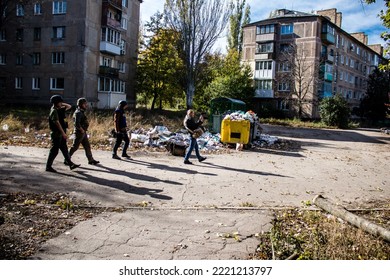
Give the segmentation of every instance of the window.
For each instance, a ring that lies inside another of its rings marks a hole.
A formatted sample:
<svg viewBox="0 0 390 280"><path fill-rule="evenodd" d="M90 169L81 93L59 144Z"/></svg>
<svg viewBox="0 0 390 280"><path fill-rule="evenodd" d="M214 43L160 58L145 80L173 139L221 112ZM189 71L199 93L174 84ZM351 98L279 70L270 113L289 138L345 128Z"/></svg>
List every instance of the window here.
<svg viewBox="0 0 390 280"><path fill-rule="evenodd" d="M343 80L343 71L340 71L339 74L340 79L339 77L340 81Z"/></svg>
<svg viewBox="0 0 390 280"><path fill-rule="evenodd" d="M6 41L6 31L5 30L1 30L0 33L0 41Z"/></svg>
<svg viewBox="0 0 390 280"><path fill-rule="evenodd" d="M273 44L274 46L273 42L269 42L271 43L265 43L263 44L257 43L256 48L256 53L272 53L273 51Z"/></svg>
<svg viewBox="0 0 390 280"><path fill-rule="evenodd" d="M255 70L271 70L272 68L272 61L256 61L255 66Z"/></svg>
<svg viewBox="0 0 390 280"><path fill-rule="evenodd" d="M16 16L24 16L24 6L21 4L16 4Z"/></svg>
<svg viewBox="0 0 390 280"><path fill-rule="evenodd" d="M127 18L126 18L122 16L121 21L121 28L125 30L127 30L128 26L128 22Z"/></svg>
<svg viewBox="0 0 390 280"><path fill-rule="evenodd" d="M19 53L17 54L16 55L16 65L23 65L23 55Z"/></svg>
<svg viewBox="0 0 390 280"><path fill-rule="evenodd" d="M40 88L40 78L34 78L33 76L32 81L32 89L35 90L39 90Z"/></svg>
<svg viewBox="0 0 390 280"><path fill-rule="evenodd" d="M322 25L322 33L328 33L334 35L335 35L335 29L328 23L326 23Z"/></svg>
<svg viewBox="0 0 390 280"><path fill-rule="evenodd" d="M52 64L64 64L65 62L65 53L63 52L53 52L52 55Z"/></svg>
<svg viewBox="0 0 390 280"><path fill-rule="evenodd" d="M41 3L35 3L34 6L34 15L41 15L42 13L42 8Z"/></svg>
<svg viewBox="0 0 390 280"><path fill-rule="evenodd" d="M281 100L279 101L278 102L278 106L279 110L289 110L290 106L289 107L289 102L286 100Z"/></svg>
<svg viewBox="0 0 390 280"><path fill-rule="evenodd" d="M40 65L41 55L42 54L35 52L37 53L33 53L32 57L33 65Z"/></svg>
<svg viewBox="0 0 390 280"><path fill-rule="evenodd" d="M16 30L16 40L19 41L23 41L24 34L23 29L20 29L20 28Z"/></svg>
<svg viewBox="0 0 390 280"><path fill-rule="evenodd" d="M122 0L122 6L124 7L128 7L128 0Z"/></svg>
<svg viewBox="0 0 390 280"><path fill-rule="evenodd" d="M287 61L283 62L280 62L279 65L279 69L277 69L281 72L290 72L291 70L291 64Z"/></svg>
<svg viewBox="0 0 390 280"><path fill-rule="evenodd" d="M102 66L111 67L112 59L108 57L103 57Z"/></svg>
<svg viewBox="0 0 390 280"><path fill-rule="evenodd" d="M53 27L53 34L52 38L55 39L64 39L65 37L65 28L64 26L60 26L58 27Z"/></svg>
<svg viewBox="0 0 390 280"><path fill-rule="evenodd" d="M262 90L272 90L272 80L255 80L255 89Z"/></svg>
<svg viewBox="0 0 390 280"><path fill-rule="evenodd" d="M119 72L124 73L125 73L125 63L123 62L118 62L118 66Z"/></svg>
<svg viewBox="0 0 390 280"><path fill-rule="evenodd" d="M22 89L23 85L23 81L21 77L16 77L15 80L15 88L18 89Z"/></svg>
<svg viewBox="0 0 390 280"><path fill-rule="evenodd" d="M126 53L126 42L125 40L121 40L120 46L121 50L120 53L121 51L121 55L125 55Z"/></svg>
<svg viewBox="0 0 390 280"><path fill-rule="evenodd" d="M278 90L281 91L290 91L290 86L288 82L281 82L279 83L278 84Z"/></svg>
<svg viewBox="0 0 390 280"><path fill-rule="evenodd" d="M34 41L40 41L41 39L41 28L34 28L34 33L33 35Z"/></svg>
<svg viewBox="0 0 390 280"><path fill-rule="evenodd" d="M274 25L272 23L271 25L267 25L257 26L256 28L256 32L257 36L259 34L265 34L274 33L275 31Z"/></svg>
<svg viewBox="0 0 390 280"><path fill-rule="evenodd" d="M102 35L101 40L107 42L109 42L118 46L120 45L121 40L121 36L120 32L107 28L102 28Z"/></svg>
<svg viewBox="0 0 390 280"><path fill-rule="evenodd" d="M293 24L290 24L286 25L281 25L281 33L282 35L289 34L293 34L294 31Z"/></svg>
<svg viewBox="0 0 390 280"><path fill-rule="evenodd" d="M62 0L64 1L53 1L53 14L65 14L66 12L67 7L67 3L66 0Z"/></svg>
<svg viewBox="0 0 390 280"><path fill-rule="evenodd" d="M99 91L112 92L117 92L124 93L125 91L125 84L123 81L111 79L106 77L100 77L99 80L98 89Z"/></svg>
<svg viewBox="0 0 390 280"><path fill-rule="evenodd" d="M292 52L294 48L293 47L291 44L281 44L280 47L280 52L286 52L288 53Z"/></svg>
<svg viewBox="0 0 390 280"><path fill-rule="evenodd" d="M0 65L6 65L6 54L2 53L1 55L0 53Z"/></svg>
<svg viewBox="0 0 390 280"><path fill-rule="evenodd" d="M63 90L64 88L64 78L50 78L50 90Z"/></svg>
<svg viewBox="0 0 390 280"><path fill-rule="evenodd" d="M353 68L355 67L355 63L354 59L350 59L350 67Z"/></svg>

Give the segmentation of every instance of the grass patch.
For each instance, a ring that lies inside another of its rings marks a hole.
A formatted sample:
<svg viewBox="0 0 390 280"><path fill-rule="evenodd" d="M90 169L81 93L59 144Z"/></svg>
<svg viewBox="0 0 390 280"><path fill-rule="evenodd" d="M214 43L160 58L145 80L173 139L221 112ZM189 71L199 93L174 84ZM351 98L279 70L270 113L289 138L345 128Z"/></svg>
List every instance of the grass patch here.
<svg viewBox="0 0 390 280"><path fill-rule="evenodd" d="M390 257L390 245L385 241L369 234L360 229L356 228L341 220L331 215L318 211L311 211L299 209L294 210L276 211L271 232L266 233L259 235L260 243L252 259L264 259L262 260L277 259L326 260L388 260ZM390 208L389 211L372 211L359 214L383 226L383 221L389 221L390 217Z"/></svg>

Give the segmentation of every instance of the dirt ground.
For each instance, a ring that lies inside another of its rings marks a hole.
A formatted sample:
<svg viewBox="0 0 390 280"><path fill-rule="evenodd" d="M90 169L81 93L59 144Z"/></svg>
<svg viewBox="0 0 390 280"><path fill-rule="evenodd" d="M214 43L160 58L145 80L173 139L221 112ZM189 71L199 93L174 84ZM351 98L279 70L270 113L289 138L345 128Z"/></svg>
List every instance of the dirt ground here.
<svg viewBox="0 0 390 280"><path fill-rule="evenodd" d="M389 164L390 160L390 136L375 130L339 130L292 128L277 126L263 125L264 133L278 137L280 141L275 146L264 146L242 151L230 150L220 153L205 154L208 158L204 163L198 163L194 157L194 165L184 166L182 157L176 157L164 152L131 149L132 160L115 161L111 159L109 151L93 151L95 158L102 163L97 166L88 166L82 149L74 155L74 161L83 165L72 172L62 164L61 154L57 159L54 166L60 173L53 174L44 171L48 149L4 145L0 146L0 175L1 193L61 193L94 206L115 208L141 206L172 209L197 208L246 208L273 209L306 206L316 195L320 194L349 209L366 208L389 204L390 192ZM75 219L65 230L83 219ZM81 216L89 217L95 214L82 212ZM26 204L25 200L17 202Z"/></svg>

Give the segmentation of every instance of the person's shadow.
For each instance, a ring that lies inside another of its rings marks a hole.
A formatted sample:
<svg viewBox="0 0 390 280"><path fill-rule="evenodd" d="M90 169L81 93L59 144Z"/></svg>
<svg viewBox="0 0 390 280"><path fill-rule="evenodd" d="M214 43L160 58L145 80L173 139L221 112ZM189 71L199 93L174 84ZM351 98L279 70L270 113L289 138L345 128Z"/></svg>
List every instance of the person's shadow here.
<svg viewBox="0 0 390 280"><path fill-rule="evenodd" d="M143 196L147 195L153 198L164 200L170 200L173 198L171 197L160 193L164 191L161 189L154 189L142 187L138 187L118 180L106 179L103 177L92 176L87 170L96 171L95 169L85 168L81 167L74 171L78 174L77 179L82 180L99 185L117 189L125 192ZM108 173L113 173L117 175L125 176L129 174L124 171L114 172L118 170L113 169ZM143 179L147 179L147 181L155 181L164 182L157 179L146 175L142 175ZM180 184L176 182L163 181L172 184ZM65 175L74 177L70 174L69 174L63 174ZM136 179L138 178L132 177Z"/></svg>

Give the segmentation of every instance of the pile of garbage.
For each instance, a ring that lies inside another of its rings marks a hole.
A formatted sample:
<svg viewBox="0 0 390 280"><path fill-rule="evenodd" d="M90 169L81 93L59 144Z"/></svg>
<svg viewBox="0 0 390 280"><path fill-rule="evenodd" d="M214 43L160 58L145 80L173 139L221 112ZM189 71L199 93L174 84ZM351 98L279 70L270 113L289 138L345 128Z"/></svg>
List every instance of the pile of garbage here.
<svg viewBox="0 0 390 280"><path fill-rule="evenodd" d="M236 111L232 112L228 112L225 114L224 115L224 119L235 120L247 120L251 122L252 123L260 123L257 114L252 111L242 112L244 111Z"/></svg>
<svg viewBox="0 0 390 280"><path fill-rule="evenodd" d="M172 146L183 147L185 148L189 146L190 140L190 134L184 129L174 132L170 131L166 126L160 125L148 130L141 128L131 132L131 142L134 144L158 148L165 148L171 152ZM229 112L224 115L224 119L237 120L249 120L254 127L254 134L251 143L252 146L264 147L275 144L278 140L278 137L262 134L262 130L258 116L252 111L245 112L241 111L236 111L234 112ZM213 134L206 130L203 135L197 139L200 150L204 152L214 152L225 148L225 145L221 141L221 137L220 133Z"/></svg>

